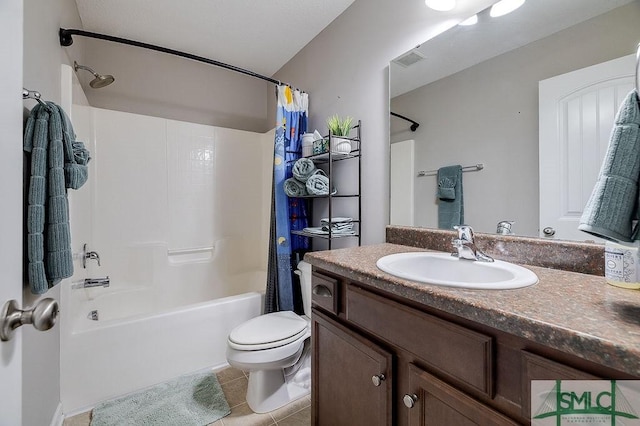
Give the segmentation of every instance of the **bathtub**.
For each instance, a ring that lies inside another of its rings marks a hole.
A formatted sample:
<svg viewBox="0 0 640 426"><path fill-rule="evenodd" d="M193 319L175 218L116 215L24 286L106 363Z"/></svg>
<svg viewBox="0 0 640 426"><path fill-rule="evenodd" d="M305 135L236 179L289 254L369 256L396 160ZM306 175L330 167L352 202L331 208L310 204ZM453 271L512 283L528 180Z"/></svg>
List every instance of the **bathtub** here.
<svg viewBox="0 0 640 426"><path fill-rule="evenodd" d="M223 367L226 363L226 340L230 331L241 323L262 313L263 293L250 292L186 306L158 311L158 301L153 299L150 288L142 286L119 286L115 283L112 289L94 288L87 290L72 290L69 285L61 294L61 318L63 330L70 330L61 336L61 399L65 415L72 415L89 409L100 402L144 388L184 374L208 368ZM98 320L91 320L92 311L97 311Z"/></svg>

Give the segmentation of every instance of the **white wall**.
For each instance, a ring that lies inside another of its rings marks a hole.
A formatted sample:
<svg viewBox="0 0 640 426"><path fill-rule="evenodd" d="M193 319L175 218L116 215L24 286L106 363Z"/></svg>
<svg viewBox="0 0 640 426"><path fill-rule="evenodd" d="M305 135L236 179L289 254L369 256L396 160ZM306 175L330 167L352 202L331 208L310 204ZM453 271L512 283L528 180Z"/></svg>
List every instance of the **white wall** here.
<svg viewBox="0 0 640 426"><path fill-rule="evenodd" d="M357 0L350 7L275 74L275 78L289 82L310 93L310 128L326 133L325 119L335 113L352 116L363 121L362 147L363 163L362 179L363 225L363 245L383 242L385 238L385 228L389 220L389 113L388 64L390 60L494 2L490 0L460 1L457 10L448 13L436 12L426 8L423 1ZM339 179L354 181L354 170L345 171ZM270 92L270 105L276 104Z"/></svg>
<svg viewBox="0 0 640 426"><path fill-rule="evenodd" d="M538 152L538 82L543 79L633 53L638 42L637 24L640 19L640 3L634 2L530 44L497 57L392 99L392 111L411 117L422 124L415 132L407 132L405 123L400 123L404 131L392 131L392 141L401 141L409 137L416 140L416 170L434 170L449 164L471 165L485 162L486 168L480 172L464 173L464 190L465 222L473 225L475 230L494 233L499 220L515 220L514 231L520 235L538 236L539 217ZM437 227L436 176L416 178L416 226Z"/></svg>
<svg viewBox="0 0 640 426"><path fill-rule="evenodd" d="M81 57L82 42L68 50L60 48L57 35L59 26L77 27L81 24L74 0L24 0L24 57L23 84L28 89L40 91L44 99L60 103L61 97L61 63L72 63L73 59ZM23 415L22 426L39 426L49 424L60 401L60 360L59 355L60 343L60 326L58 325L46 332L40 332L31 327L23 327ZM31 306L39 299L24 288L24 306ZM59 300L59 285L42 296ZM30 108L34 105L34 101L25 101L24 106ZM19 38L4 40L8 43L20 42Z"/></svg>
<svg viewBox="0 0 640 426"><path fill-rule="evenodd" d="M224 69L166 54L135 47L74 36L74 45L78 40L86 42L86 65L103 74L112 74L116 79L114 83L102 89L91 89L87 83L93 77L89 72L82 73L81 78L91 106L214 126L260 132L268 131L273 125L273 121L267 123L267 90L273 90L273 84Z"/></svg>
<svg viewBox="0 0 640 426"><path fill-rule="evenodd" d="M0 284L0 307L12 299L22 303L22 271L23 237L21 224L23 215L22 198L22 106L20 98L23 65L22 60L23 54L22 41L23 1L0 2L0 36L4 40L12 40L13 44L7 42L0 44L0 56L5 60L0 81L0 91L3 95L0 99L0 132L2 139L0 146L0 197L3 203L0 226L0 250L3 254L0 258L0 271L2 271L2 284ZM18 330L12 340L7 342L0 342L0 425L21 425L23 420L22 407L22 330Z"/></svg>

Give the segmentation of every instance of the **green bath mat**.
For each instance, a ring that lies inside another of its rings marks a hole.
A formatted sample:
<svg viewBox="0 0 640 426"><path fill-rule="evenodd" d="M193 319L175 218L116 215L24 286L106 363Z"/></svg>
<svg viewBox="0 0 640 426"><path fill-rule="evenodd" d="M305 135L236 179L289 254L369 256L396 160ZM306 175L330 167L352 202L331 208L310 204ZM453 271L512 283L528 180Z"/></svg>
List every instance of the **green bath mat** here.
<svg viewBox="0 0 640 426"><path fill-rule="evenodd" d="M203 426L214 422L230 413L230 409L215 373L208 372L178 378L152 387L143 391L101 403L94 408L92 415L91 426L177 426Z"/></svg>

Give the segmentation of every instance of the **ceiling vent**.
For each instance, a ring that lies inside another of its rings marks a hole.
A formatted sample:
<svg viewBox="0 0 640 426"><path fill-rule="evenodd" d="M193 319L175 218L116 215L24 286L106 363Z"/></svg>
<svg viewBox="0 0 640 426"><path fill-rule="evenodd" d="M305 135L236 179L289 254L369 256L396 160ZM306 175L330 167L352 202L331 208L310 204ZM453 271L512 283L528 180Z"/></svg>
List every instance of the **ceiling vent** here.
<svg viewBox="0 0 640 426"><path fill-rule="evenodd" d="M397 64L406 68L422 60L426 59L424 55L422 55L417 49L413 49L405 54L393 60L393 62Z"/></svg>

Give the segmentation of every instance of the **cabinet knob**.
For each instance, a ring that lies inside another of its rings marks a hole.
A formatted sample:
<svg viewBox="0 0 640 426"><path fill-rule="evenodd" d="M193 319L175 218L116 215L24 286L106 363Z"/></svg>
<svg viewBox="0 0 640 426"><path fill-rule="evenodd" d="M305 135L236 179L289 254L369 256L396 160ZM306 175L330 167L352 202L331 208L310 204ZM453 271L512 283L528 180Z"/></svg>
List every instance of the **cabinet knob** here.
<svg viewBox="0 0 640 426"><path fill-rule="evenodd" d="M405 394L403 398L403 401L404 405L408 408L410 408L414 407L415 403L418 400L417 395L413 394Z"/></svg>
<svg viewBox="0 0 640 426"><path fill-rule="evenodd" d="M386 378L384 374L378 374L380 375L376 375L372 376L372 381L373 385L377 387L381 385L382 383Z"/></svg>

